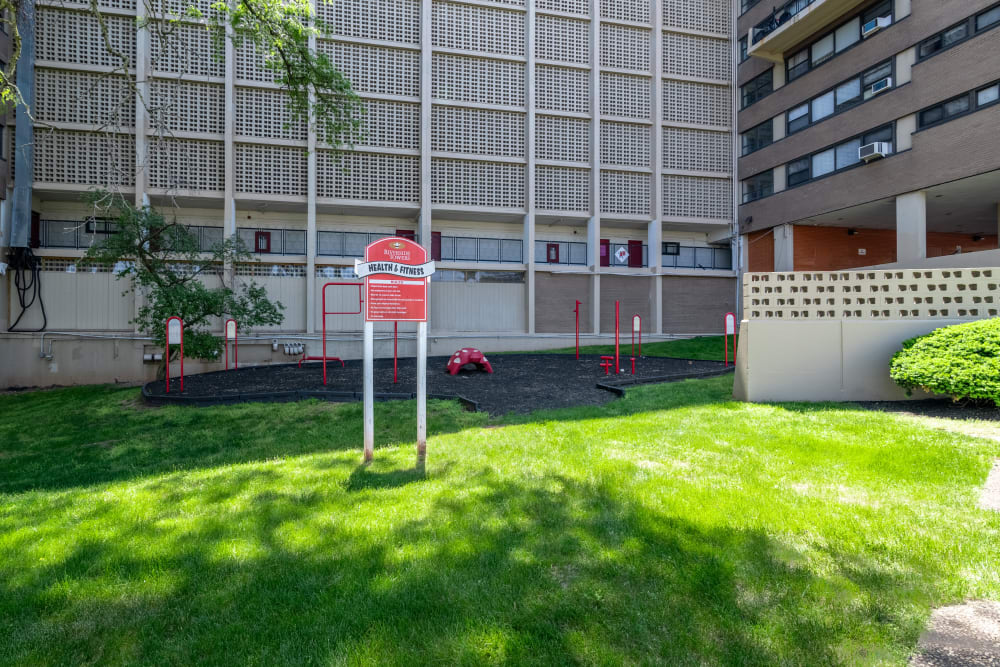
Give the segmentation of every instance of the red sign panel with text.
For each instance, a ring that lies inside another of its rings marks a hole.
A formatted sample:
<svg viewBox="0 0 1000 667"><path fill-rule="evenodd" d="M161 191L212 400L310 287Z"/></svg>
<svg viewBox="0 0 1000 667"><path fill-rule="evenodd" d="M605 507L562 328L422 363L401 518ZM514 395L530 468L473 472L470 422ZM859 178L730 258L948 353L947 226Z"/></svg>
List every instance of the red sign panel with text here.
<svg viewBox="0 0 1000 667"><path fill-rule="evenodd" d="M407 321L426 322L428 318L427 307L427 296L429 277L433 270L433 262L429 262L426 250L413 240L396 237L380 239L366 247L364 263L356 262L356 272L365 279L365 321Z"/></svg>

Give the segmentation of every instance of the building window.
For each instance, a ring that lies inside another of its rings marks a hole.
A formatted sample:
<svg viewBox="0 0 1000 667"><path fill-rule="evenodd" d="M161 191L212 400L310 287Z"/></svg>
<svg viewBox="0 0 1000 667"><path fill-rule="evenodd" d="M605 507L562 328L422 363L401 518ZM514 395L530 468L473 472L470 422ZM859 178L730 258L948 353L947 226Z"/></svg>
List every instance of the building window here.
<svg viewBox="0 0 1000 667"><path fill-rule="evenodd" d="M892 3L885 1L859 15L855 16L793 55L787 62L787 80L791 81L801 76L862 40L872 36L888 23L893 22Z"/></svg>
<svg viewBox="0 0 1000 667"><path fill-rule="evenodd" d="M838 112L851 108L890 88L892 84L893 63L890 59L839 85L835 88L813 98L808 102L792 109L786 113L787 133L792 134L820 121Z"/></svg>
<svg viewBox="0 0 1000 667"><path fill-rule="evenodd" d="M923 60L994 27L1000 24L1000 5L996 5L940 32L922 41L918 47L918 59Z"/></svg>
<svg viewBox="0 0 1000 667"><path fill-rule="evenodd" d="M920 111L918 117L918 129L924 129L950 120L997 103L1000 99L1000 83L995 82L984 87L966 93Z"/></svg>
<svg viewBox="0 0 1000 667"><path fill-rule="evenodd" d="M773 120L768 120L763 123L741 134L742 148L742 155L746 155L769 145L773 142Z"/></svg>
<svg viewBox="0 0 1000 667"><path fill-rule="evenodd" d="M742 107L745 109L769 94L773 91L773 69L769 69L756 77L741 87Z"/></svg>
<svg viewBox="0 0 1000 667"><path fill-rule="evenodd" d="M741 0L741 13L744 13L754 6L759 3L760 0Z"/></svg>
<svg viewBox="0 0 1000 667"><path fill-rule="evenodd" d="M881 142L889 144L891 149L893 142L894 125L889 124L842 142L836 145L787 163L786 168L786 181L789 188L853 166L860 162L859 149L863 146L874 143Z"/></svg>
<svg viewBox="0 0 1000 667"><path fill-rule="evenodd" d="M740 63L745 62L748 58L748 41L747 37L744 37L739 40L740 55L739 60Z"/></svg>
<svg viewBox="0 0 1000 667"><path fill-rule="evenodd" d="M807 181L811 179L810 171L811 159L806 157L787 164L787 185L790 187Z"/></svg>
<svg viewBox="0 0 1000 667"><path fill-rule="evenodd" d="M773 171L769 170L743 180L743 203L748 203L773 194Z"/></svg>

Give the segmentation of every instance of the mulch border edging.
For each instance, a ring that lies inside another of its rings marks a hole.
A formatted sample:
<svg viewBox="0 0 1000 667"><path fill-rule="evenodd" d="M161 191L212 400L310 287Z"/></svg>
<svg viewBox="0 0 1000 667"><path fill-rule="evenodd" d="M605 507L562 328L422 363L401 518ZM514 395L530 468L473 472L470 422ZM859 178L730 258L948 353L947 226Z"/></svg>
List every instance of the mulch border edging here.
<svg viewBox="0 0 1000 667"><path fill-rule="evenodd" d="M141 395L146 404L157 406L172 405L184 405L194 407L205 407L253 402L267 403L290 402L311 398L339 402L354 402L364 400L361 392L302 390L270 392L242 393L224 396L202 397L158 394L150 391L151 382L142 386ZM619 398L626 396L626 387L720 376L734 371L736 367L732 366L723 369L631 379L611 380L596 383L596 388L615 394ZM439 400L457 400L470 412L481 412L478 402L459 395L439 394L428 394L428 398ZM412 392L406 393L378 393L374 395L375 400L381 402L393 400L411 400L416 398L416 394ZM550 356L565 356L553 354Z"/></svg>

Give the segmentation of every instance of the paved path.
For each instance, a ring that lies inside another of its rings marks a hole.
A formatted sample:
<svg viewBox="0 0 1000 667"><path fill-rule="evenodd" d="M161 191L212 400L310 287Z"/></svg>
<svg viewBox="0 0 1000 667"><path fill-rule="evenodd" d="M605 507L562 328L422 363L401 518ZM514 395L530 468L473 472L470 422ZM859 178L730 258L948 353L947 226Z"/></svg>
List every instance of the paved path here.
<svg viewBox="0 0 1000 667"><path fill-rule="evenodd" d="M988 476L986 484L982 492L980 503L981 508L989 510L1000 511L1000 459L997 458L991 471Z"/></svg>
<svg viewBox="0 0 1000 667"><path fill-rule="evenodd" d="M940 608L934 611L927 628L919 641L916 653L910 661L910 667L1000 667L1000 603L985 601L973 601L965 604Z"/></svg>

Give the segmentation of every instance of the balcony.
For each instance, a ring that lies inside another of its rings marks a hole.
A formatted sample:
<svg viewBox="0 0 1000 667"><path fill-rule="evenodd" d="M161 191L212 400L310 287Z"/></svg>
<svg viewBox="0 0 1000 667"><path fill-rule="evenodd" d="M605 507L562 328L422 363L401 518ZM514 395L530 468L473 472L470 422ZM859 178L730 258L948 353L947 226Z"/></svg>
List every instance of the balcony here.
<svg viewBox="0 0 1000 667"><path fill-rule="evenodd" d="M779 63L783 62L784 54L798 45L810 36L827 27L834 27L837 22L867 0L790 0L774 9L772 14L752 28L748 37L748 55Z"/></svg>

